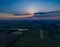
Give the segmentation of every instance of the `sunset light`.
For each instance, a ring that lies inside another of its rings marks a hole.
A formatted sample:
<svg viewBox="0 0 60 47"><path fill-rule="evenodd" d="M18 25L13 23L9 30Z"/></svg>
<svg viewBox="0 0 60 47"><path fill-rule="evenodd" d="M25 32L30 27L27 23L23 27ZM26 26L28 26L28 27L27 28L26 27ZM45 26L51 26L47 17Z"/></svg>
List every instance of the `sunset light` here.
<svg viewBox="0 0 60 47"><path fill-rule="evenodd" d="M60 47L60 0L0 0L0 47Z"/></svg>
<svg viewBox="0 0 60 47"><path fill-rule="evenodd" d="M35 13L35 10L30 10L30 13Z"/></svg>

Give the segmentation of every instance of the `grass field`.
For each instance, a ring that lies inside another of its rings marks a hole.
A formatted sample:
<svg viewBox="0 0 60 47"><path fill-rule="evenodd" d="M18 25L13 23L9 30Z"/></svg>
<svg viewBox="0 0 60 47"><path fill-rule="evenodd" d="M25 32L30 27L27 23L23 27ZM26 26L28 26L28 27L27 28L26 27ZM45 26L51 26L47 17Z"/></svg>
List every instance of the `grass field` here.
<svg viewBox="0 0 60 47"><path fill-rule="evenodd" d="M53 29L56 28L56 27L60 29L60 26L56 26L57 23L55 24L55 23L50 23L48 24L48 23L40 23L40 21L38 23L35 23L34 22L33 23L31 22L31 23L28 22L27 23L25 22L25 23L20 23L20 21L17 23L17 22L13 22L13 23L11 22L0 23L0 28L9 29L12 28L13 29L13 28L21 28L23 29L25 28L29 30L27 31L22 36L19 36L19 38L18 39L16 39L16 41L14 41L14 43L12 43L11 47L60 47L60 40L57 39L60 37L60 34L57 34L58 36L56 36L56 34L55 35L53 33L55 32L56 33L57 32L57 29ZM42 39L40 39L40 30L42 29L44 33L44 39L42 40ZM53 34L55 37L58 37L58 38L56 38L55 40L53 36L50 35ZM1 33L5 33L3 35L7 32L4 31L3 32L1 31L0 35L1 35ZM51 29L52 29L52 30ZM8 32L8 31L7 31ZM12 31L13 32L13 31ZM60 32L60 31L59 31ZM8 36L8 35L7 35ZM8 37L9 38L9 37ZM10 39L11 40L11 39ZM1 45L1 44L0 44ZM2 44L3 45L3 44Z"/></svg>
<svg viewBox="0 0 60 47"><path fill-rule="evenodd" d="M45 34L47 35L43 35L45 36L44 40L40 39L40 34L39 30L35 29L30 29L25 35L17 40L11 47L60 47L60 42L57 41L51 38L46 34L46 31Z"/></svg>

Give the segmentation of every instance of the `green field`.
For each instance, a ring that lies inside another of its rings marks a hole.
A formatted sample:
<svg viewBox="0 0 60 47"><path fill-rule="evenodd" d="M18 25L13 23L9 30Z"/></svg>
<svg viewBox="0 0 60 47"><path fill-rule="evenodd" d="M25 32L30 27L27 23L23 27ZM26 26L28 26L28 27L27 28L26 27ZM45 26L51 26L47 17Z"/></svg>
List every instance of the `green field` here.
<svg viewBox="0 0 60 47"><path fill-rule="evenodd" d="M40 39L40 33L38 29L29 29L31 30L27 31L27 33L23 36L16 40L16 42L10 47L60 47L60 42L52 39L48 37L45 31L46 36L45 34L44 37L45 35L45 39L43 40Z"/></svg>
<svg viewBox="0 0 60 47"><path fill-rule="evenodd" d="M52 28L53 26L54 25L54 27L56 27L56 25L52 24L51 25L48 25L48 24L40 24L40 23L36 24L35 23L30 23L28 24L28 23L15 23L13 22L13 23L4 23L4 24L0 23L0 28L6 28L6 29L10 29L10 28L22 28L23 29L23 28L27 28L28 29L28 31L26 31L26 33L22 36L19 37L18 39L16 39L16 41L11 45L11 47L60 47L60 41L59 40L56 40L50 36L49 36L49 33L54 33L55 32L55 30L57 30L57 29L54 29ZM43 40L42 39L40 39L40 29L42 29L44 31L44 39ZM53 30L51 30L51 27ZM47 26L49 26L47 27ZM57 26L58 27L58 26ZM57 32L57 31L56 32ZM60 34L59 35L60 35ZM58 36L57 37L58 37ZM57 38L56 39L57 39Z"/></svg>

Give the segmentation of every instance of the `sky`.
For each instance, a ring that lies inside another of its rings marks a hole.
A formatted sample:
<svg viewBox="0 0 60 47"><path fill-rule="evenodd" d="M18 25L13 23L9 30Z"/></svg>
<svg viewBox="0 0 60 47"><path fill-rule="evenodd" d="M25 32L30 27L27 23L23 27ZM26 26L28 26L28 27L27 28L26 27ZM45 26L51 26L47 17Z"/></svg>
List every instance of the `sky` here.
<svg viewBox="0 0 60 47"><path fill-rule="evenodd" d="M60 19L60 14L59 14L55 16L55 14L52 16L49 14L48 13L49 17L45 17L45 14L44 17L40 17L40 15L36 17L36 16L32 13L40 12L45 12L56 11L60 11L60 0L0 0L0 20L3 19L22 19L20 18L25 19L32 19L36 20L43 19ZM13 15L16 14L26 14L27 13L31 13L33 14L29 15L18 15L20 16Z"/></svg>
<svg viewBox="0 0 60 47"><path fill-rule="evenodd" d="M0 0L0 12L8 12L19 13L23 13L36 12L43 12L56 11L60 11L60 0Z"/></svg>

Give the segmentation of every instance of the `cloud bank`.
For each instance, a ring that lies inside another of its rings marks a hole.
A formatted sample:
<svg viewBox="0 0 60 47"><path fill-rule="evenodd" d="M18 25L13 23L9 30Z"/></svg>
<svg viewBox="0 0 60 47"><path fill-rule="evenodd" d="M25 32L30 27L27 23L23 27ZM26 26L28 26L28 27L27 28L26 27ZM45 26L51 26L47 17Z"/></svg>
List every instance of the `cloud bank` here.
<svg viewBox="0 0 60 47"><path fill-rule="evenodd" d="M60 20L60 15L54 16L48 16L44 17L46 16L42 17L38 17L37 15L37 17L34 15L33 14L29 15L19 15L17 16L12 14L0 13L0 21L2 18L2 20L6 19L4 20L8 19L6 20L10 19L11 21L13 19L17 19L15 20L19 19L22 20L20 19L25 20Z"/></svg>
<svg viewBox="0 0 60 47"><path fill-rule="evenodd" d="M0 19L20 19L18 18L22 19L20 18L27 18L35 16L33 14L29 15L21 15L17 16L12 14L0 13Z"/></svg>

